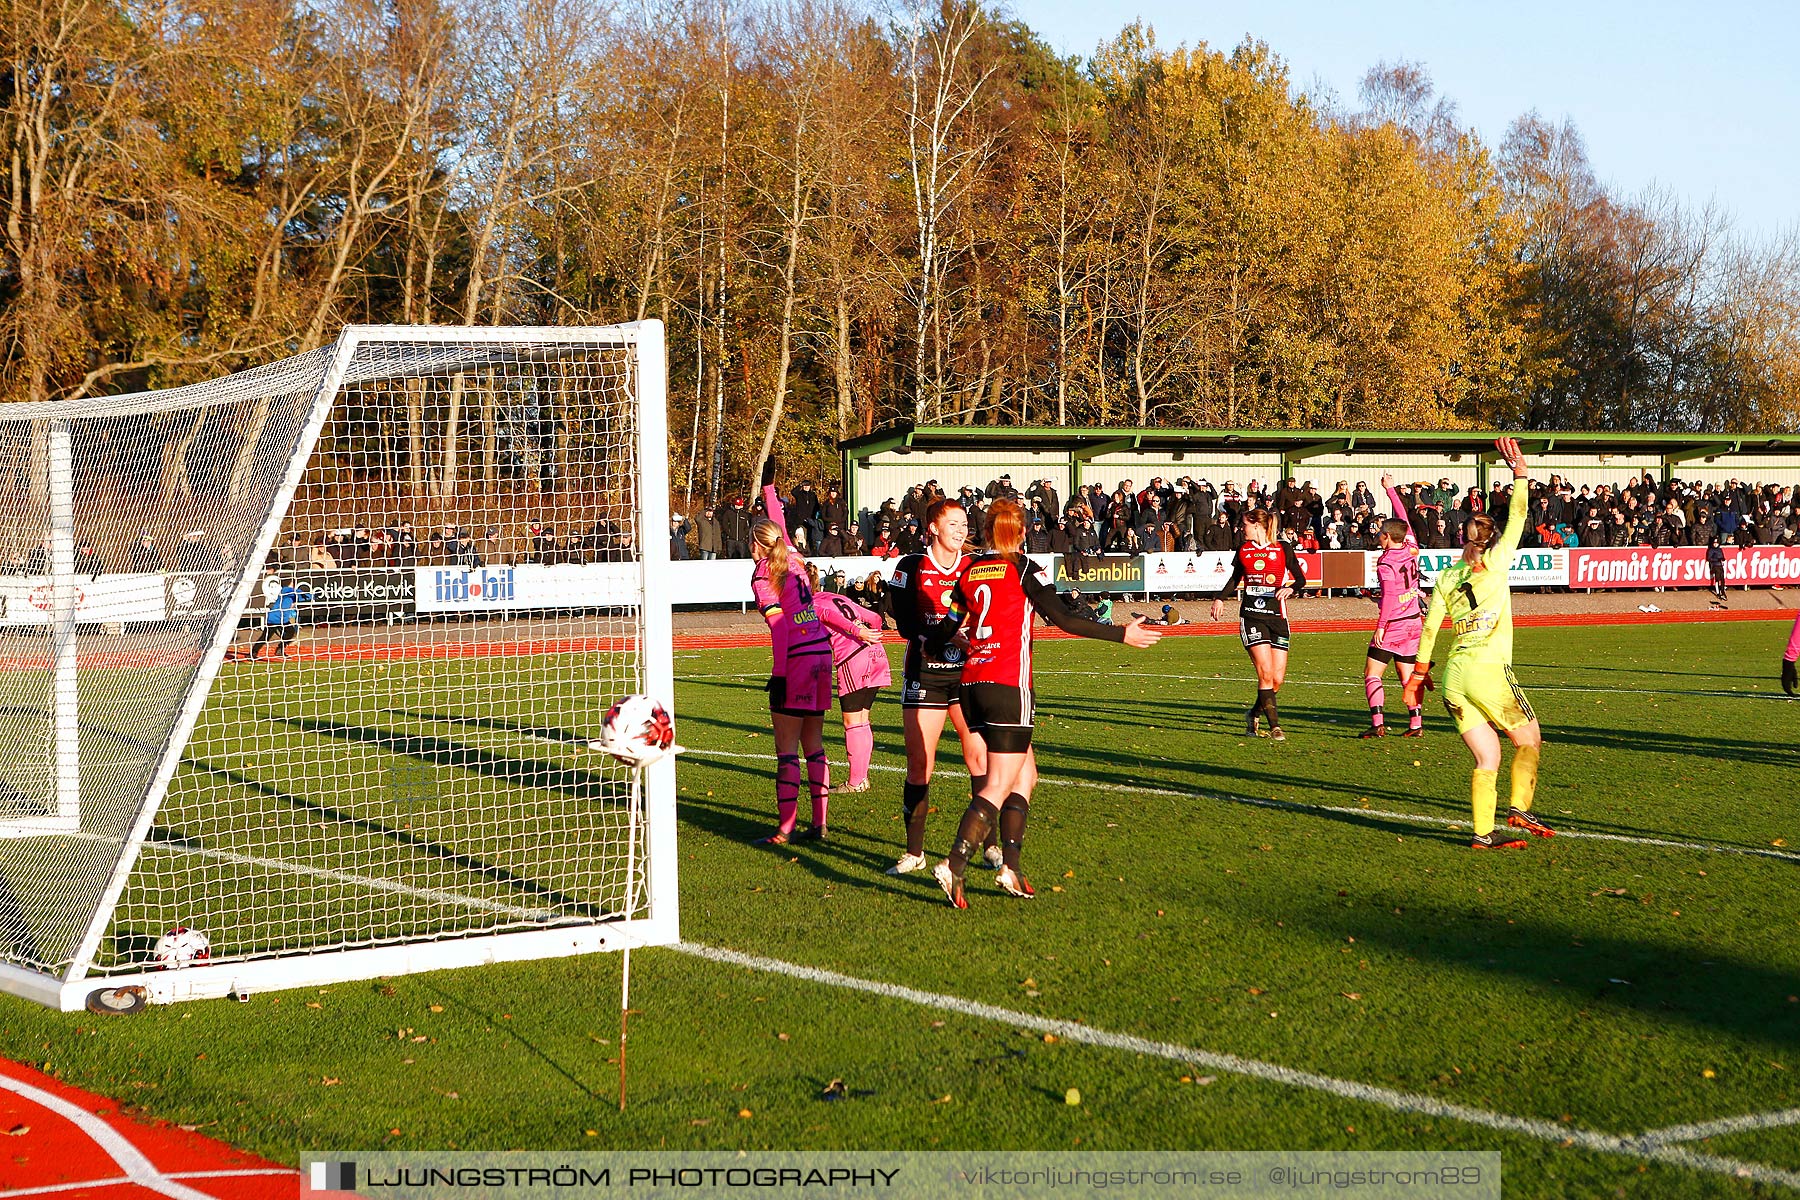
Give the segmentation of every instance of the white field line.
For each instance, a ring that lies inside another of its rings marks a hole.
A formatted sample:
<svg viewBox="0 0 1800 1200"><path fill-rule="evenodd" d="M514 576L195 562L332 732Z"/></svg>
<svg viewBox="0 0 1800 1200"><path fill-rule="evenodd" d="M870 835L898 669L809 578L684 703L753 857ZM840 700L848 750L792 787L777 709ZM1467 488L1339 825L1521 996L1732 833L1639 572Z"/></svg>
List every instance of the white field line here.
<svg viewBox="0 0 1800 1200"><path fill-rule="evenodd" d="M1058 1039L1172 1061L1196 1067L1322 1093L1407 1114L1448 1119L1555 1144L1639 1159L1651 1159L1695 1170L1800 1189L1800 1172L1694 1152L1660 1141L1581 1130L1552 1121L1512 1116L1452 1103L1435 1098L1312 1073L1272 1063L1113 1032L943 994L860 978L717 947L685 942L672 947L679 952L713 962L909 1003L930 1009L1055 1035Z"/></svg>
<svg viewBox="0 0 1800 1200"><path fill-rule="evenodd" d="M1040 775L1039 784L1131 795L1144 795L1190 800L1200 800L1303 813L1324 813L1382 818L1438 827L1461 827L1468 822L1425 814L1338 805L1326 805L1238 795L1224 792L1190 791ZM1737 847L1628 835L1572 830L1558 830L1556 837L1592 840L1724 854L1767 857L1800 863L1800 852L1772 848ZM767 760L770 755L694 748L689 750L690 756ZM870 770L903 774L905 768L872 763Z"/></svg>
<svg viewBox="0 0 1800 1200"><path fill-rule="evenodd" d="M530 919L541 919L555 914L552 909L529 909L458 893L424 888L335 869L314 867L278 859L247 855L201 846L191 846L166 841L146 840L143 850L196 855L224 862L322 879L414 898ZM117 846L120 840L89 833L81 833L74 836Z"/></svg>
<svg viewBox="0 0 1800 1200"><path fill-rule="evenodd" d="M105 1121L62 1097L5 1075L0 1075L0 1088L14 1093L70 1121L125 1173L129 1182L156 1192L173 1200L215 1200L210 1196L164 1176L137 1147Z"/></svg>
<svg viewBox="0 0 1800 1200"><path fill-rule="evenodd" d="M1790 1109L1759 1114L1749 1114L1649 1131L1639 1137L1641 1142L1660 1145L1693 1141L1731 1134L1800 1125L1800 1109Z"/></svg>

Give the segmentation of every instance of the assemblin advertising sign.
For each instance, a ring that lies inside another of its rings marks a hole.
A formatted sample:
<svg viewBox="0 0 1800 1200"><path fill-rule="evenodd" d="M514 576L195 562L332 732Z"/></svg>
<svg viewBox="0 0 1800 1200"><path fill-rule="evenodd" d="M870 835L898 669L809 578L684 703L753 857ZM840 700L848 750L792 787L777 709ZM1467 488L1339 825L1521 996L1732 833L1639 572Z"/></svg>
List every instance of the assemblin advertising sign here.
<svg viewBox="0 0 1800 1200"><path fill-rule="evenodd" d="M1058 555L1052 561L1052 580L1057 591L1140 592L1145 590L1145 556L1092 556Z"/></svg>

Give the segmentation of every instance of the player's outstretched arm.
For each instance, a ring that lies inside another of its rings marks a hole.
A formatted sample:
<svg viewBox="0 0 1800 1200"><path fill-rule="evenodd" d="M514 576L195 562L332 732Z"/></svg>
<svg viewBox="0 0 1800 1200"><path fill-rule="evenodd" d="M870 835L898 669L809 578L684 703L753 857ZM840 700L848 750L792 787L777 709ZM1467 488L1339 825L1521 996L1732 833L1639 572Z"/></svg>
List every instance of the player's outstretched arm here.
<svg viewBox="0 0 1800 1200"><path fill-rule="evenodd" d="M1146 648L1162 638L1160 631L1145 627L1140 617L1125 625L1107 625L1072 612L1064 605L1052 586L1043 582L1036 572L1028 566L1021 574L1024 592L1033 609L1049 623L1066 632L1082 637L1119 642L1138 648Z"/></svg>

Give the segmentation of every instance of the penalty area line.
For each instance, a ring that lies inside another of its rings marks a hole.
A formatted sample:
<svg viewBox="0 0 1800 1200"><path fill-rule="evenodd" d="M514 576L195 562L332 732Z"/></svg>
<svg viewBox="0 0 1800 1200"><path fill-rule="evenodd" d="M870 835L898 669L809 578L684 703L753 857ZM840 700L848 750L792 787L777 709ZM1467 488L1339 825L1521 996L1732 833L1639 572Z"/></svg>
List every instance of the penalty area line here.
<svg viewBox="0 0 1800 1200"><path fill-rule="evenodd" d="M1273 1063L1115 1032L960 998L697 943L681 942L670 949L711 962L903 1002L938 1011L1054 1035L1061 1040L1141 1055L1378 1106L1399 1113L1451 1120L1554 1144L1636 1159L1649 1159L1698 1171L1800 1189L1800 1172L1691 1151L1668 1143L1667 1135L1690 1127L1633 1137L1575 1129L1553 1121L1509 1115L1447 1102L1433 1097L1322 1075Z"/></svg>

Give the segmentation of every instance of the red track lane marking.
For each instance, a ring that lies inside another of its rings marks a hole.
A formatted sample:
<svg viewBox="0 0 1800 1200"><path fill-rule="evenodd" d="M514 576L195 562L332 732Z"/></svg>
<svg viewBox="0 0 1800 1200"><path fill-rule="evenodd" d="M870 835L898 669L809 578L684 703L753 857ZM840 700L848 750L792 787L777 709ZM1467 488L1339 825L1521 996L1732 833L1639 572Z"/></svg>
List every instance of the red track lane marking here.
<svg viewBox="0 0 1800 1200"><path fill-rule="evenodd" d="M143 1123L120 1114L120 1103L68 1085L24 1065L0 1059L0 1135L23 1132L0 1137L0 1198L19 1195L137 1200L196 1195L224 1200L291 1200L298 1192L298 1172L197 1133L160 1123ZM56 1101L79 1110L81 1120L57 1111Z"/></svg>

